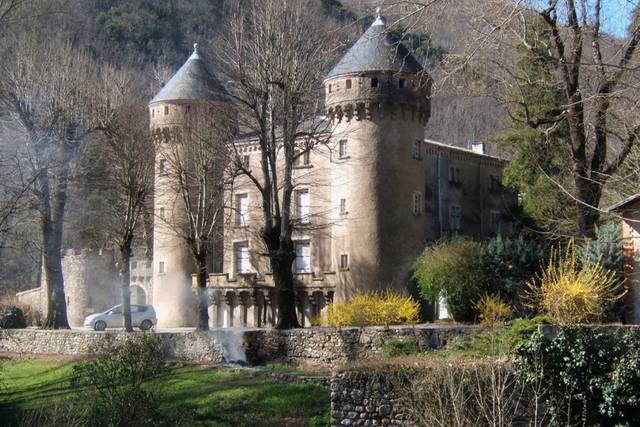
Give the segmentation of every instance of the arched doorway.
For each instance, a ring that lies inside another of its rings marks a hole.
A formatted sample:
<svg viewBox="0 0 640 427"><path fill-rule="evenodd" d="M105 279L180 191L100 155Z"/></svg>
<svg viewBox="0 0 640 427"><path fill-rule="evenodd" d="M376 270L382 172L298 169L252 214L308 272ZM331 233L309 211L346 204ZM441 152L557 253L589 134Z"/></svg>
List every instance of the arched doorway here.
<svg viewBox="0 0 640 427"><path fill-rule="evenodd" d="M134 304L145 304L147 303L146 292L142 287L137 285L133 285L132 287L131 285L131 303Z"/></svg>

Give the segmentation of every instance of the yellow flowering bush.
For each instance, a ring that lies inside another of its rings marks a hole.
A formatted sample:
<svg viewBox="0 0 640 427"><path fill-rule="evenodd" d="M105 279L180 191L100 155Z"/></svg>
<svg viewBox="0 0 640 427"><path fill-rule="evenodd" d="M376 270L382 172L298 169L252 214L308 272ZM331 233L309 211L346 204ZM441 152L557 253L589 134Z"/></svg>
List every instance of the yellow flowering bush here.
<svg viewBox="0 0 640 427"><path fill-rule="evenodd" d="M328 307L328 314L326 324L330 326L361 326L411 324L416 324L419 320L419 303L412 298L389 290L361 294L352 298L348 301L342 302L336 302Z"/></svg>
<svg viewBox="0 0 640 427"><path fill-rule="evenodd" d="M624 293L617 292L618 284L615 271L608 270L602 267L600 260L588 261L579 267L577 252L572 240L564 250L558 249L552 250L548 264L536 278L528 283L528 289L525 297L528 301L530 306L537 308L556 322L562 324L569 324L602 321L605 305L622 297Z"/></svg>
<svg viewBox="0 0 640 427"><path fill-rule="evenodd" d="M496 296L485 295L474 303L474 308L478 311L481 322L481 325L488 327L494 327L503 325L506 321L510 319L513 314L513 308Z"/></svg>

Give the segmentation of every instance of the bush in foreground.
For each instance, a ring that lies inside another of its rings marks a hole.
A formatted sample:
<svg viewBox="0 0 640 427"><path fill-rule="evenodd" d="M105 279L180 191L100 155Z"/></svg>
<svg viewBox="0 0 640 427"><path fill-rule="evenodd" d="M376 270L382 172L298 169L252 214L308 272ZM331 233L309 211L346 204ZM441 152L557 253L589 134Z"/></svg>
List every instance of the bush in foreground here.
<svg viewBox="0 0 640 427"><path fill-rule="evenodd" d="M615 271L604 269L599 261L585 261L583 265L579 266L577 253L574 242L570 242L565 249L552 250L548 264L536 278L529 283L527 297L532 307L536 308L557 323L566 324L597 322L603 320L606 305L619 299L624 295L618 292L618 282Z"/></svg>
<svg viewBox="0 0 640 427"><path fill-rule="evenodd" d="M328 317L326 323L330 326L382 326L419 323L419 303L409 296L404 296L398 293L387 290L386 291L366 293L354 297L348 301L342 302L336 302L328 307Z"/></svg>
<svg viewBox="0 0 640 427"><path fill-rule="evenodd" d="M4 306L0 308L0 329L13 329L26 328L26 320L22 310L16 306Z"/></svg>
<svg viewBox="0 0 640 427"><path fill-rule="evenodd" d="M634 426L640 416L640 336L637 332L609 331L596 327L582 327L570 326L558 328L555 337L545 337L539 331L518 346L514 363L516 375L529 388L531 397L548 409L552 425Z"/></svg>

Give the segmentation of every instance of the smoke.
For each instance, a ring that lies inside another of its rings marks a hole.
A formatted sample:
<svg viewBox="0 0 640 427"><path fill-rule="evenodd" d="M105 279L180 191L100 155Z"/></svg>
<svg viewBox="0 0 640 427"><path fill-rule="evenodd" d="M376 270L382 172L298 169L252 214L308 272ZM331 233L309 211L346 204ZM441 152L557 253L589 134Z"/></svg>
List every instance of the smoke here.
<svg viewBox="0 0 640 427"><path fill-rule="evenodd" d="M197 298L192 289L184 274L176 273L169 273L164 275L154 277L153 303L158 319L158 327L162 328L183 327L195 327L197 318Z"/></svg>
<svg viewBox="0 0 640 427"><path fill-rule="evenodd" d="M217 328L209 332L210 336L214 336L214 341L222 347L225 363L230 364L235 364L246 365L247 363L246 355L244 345L244 332L242 329L228 328Z"/></svg>

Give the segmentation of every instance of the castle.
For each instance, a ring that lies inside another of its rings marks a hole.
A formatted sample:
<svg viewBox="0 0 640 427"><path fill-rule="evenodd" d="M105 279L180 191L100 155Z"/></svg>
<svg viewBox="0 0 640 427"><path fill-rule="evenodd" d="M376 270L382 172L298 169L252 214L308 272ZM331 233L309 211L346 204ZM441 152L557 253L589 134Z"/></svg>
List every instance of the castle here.
<svg viewBox="0 0 640 427"><path fill-rule="evenodd" d="M505 160L485 154L481 143L465 149L425 139L425 127L430 115L430 83L422 67L403 45L395 43L387 31L385 18L380 15L324 79L326 115L330 130L329 140L298 159L293 170L296 258L293 267L300 324L309 326L313 318L325 315L329 303L367 291L388 288L408 292L410 266L427 242L452 234L486 235L511 231L509 207L516 203L515 194L499 185ZM208 71L197 49L149 104L151 130L156 141L156 189L154 203L155 219L152 269L150 286L137 298L154 303L161 327L195 326L196 302L191 283L194 264L189 248L167 224L177 224L185 214L178 193L168 184L167 161L163 147L170 147L195 113L205 113L212 104L233 109L221 83ZM242 175L235 182L229 196L232 206L221 229L221 239L213 247L207 286L211 327L269 327L278 317L273 280L258 232L261 219L261 200L253 182ZM260 167L260 155L258 142L249 137L232 142L247 168ZM70 301L70 308L83 303Z"/></svg>
<svg viewBox="0 0 640 427"><path fill-rule="evenodd" d="M335 299L346 299L361 292L386 288L406 291L412 262L428 241L453 233L481 235L510 231L508 208L515 203L514 194L499 185L505 161L477 150L468 150L424 139L425 127L430 115L430 85L422 67L404 47L391 39L383 16L378 17L324 79L326 111L331 131L328 143L320 145L297 160L293 170L296 259L293 266L300 324L309 326L313 317L325 315L327 306ZM261 220L261 199L253 182L242 176L234 182L232 193L232 211L225 221L221 248L216 252L208 284L211 327L262 327L272 325L277 317L273 279L258 231ZM200 54L196 51L150 103L151 130L166 144L172 144L171 135L179 134L179 127L187 125L189 115L210 105L227 102L221 84L206 68ZM192 325L194 320L176 313L195 313L192 292L187 288L193 268L189 249L173 234L157 226L154 238L154 304L162 322L163 313L172 312L167 326ZM234 146L248 169L260 167L260 146L249 137L234 141ZM155 212L167 222L176 222L170 215L183 215L176 197L164 191L156 193ZM162 180L166 161L160 149L156 157L156 186Z"/></svg>

